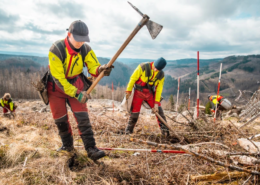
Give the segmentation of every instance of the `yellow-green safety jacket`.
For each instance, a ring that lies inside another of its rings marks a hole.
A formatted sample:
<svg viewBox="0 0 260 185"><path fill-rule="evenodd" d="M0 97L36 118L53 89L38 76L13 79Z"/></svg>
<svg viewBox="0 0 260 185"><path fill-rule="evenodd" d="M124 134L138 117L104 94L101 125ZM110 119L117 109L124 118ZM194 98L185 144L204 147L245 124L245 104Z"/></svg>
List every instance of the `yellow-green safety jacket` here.
<svg viewBox="0 0 260 185"><path fill-rule="evenodd" d="M86 65L88 69L88 71L92 76L97 77L98 75L98 69L100 65L100 64L94 52L91 48L90 46L85 43L83 45L80 49L80 52L78 53L72 49L69 42L67 38L64 40L58 41L53 44L49 51L49 66L50 72L56 85L62 90L64 91L64 93L74 98L77 92L77 88L71 84L69 83L67 79L70 79L74 78L83 72L83 68L85 64ZM57 44L65 44L65 49L64 51L60 51L59 47L57 47ZM85 56L86 57L82 58L83 54L82 55L83 48L85 52ZM62 52L65 52L65 57L63 60L63 56Z"/></svg>
<svg viewBox="0 0 260 185"><path fill-rule="evenodd" d="M0 101L1 106L4 107L6 106L4 105L9 105L10 111L13 111L14 103L13 105L12 99L6 100L3 99L3 97Z"/></svg>
<svg viewBox="0 0 260 185"><path fill-rule="evenodd" d="M139 65L138 66L133 73L128 84L126 91L131 92L135 83L142 86L143 87L147 85L148 80L149 78L149 85L152 86L154 85L155 87L155 103L159 103L161 98L162 90L163 92L164 78L165 80L163 71L161 71L162 75L160 78L161 79L156 78L159 72L160 71L156 71L156 72L153 70L154 62L149 62L151 68L151 72L148 76L146 73L145 64L147 64L148 63L143 63Z"/></svg>
<svg viewBox="0 0 260 185"><path fill-rule="evenodd" d="M219 104L221 100L221 99L224 97L220 95L216 96L218 95L213 95L209 97L209 99L211 103L212 108L214 108L215 109L217 104Z"/></svg>

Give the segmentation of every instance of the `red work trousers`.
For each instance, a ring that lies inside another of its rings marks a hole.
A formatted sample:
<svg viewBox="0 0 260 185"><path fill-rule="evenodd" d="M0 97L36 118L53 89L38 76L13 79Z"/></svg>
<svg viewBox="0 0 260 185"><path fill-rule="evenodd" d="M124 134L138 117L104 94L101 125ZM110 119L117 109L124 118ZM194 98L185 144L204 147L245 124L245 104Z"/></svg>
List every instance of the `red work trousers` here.
<svg viewBox="0 0 260 185"><path fill-rule="evenodd" d="M9 113L7 112L11 109L10 108L9 104L5 104L3 110L4 115L5 113ZM10 112L15 112L15 109L12 111ZM6 108L5 109L5 107L6 107Z"/></svg>
<svg viewBox="0 0 260 185"><path fill-rule="evenodd" d="M67 95L55 84L55 91L53 91L53 84L52 82L48 82L47 91L48 89L48 96L51 110L55 123L58 127L61 138L65 138L69 136L67 135L72 135L72 130L68 119L66 103L68 103L78 124L79 135L81 136L83 141L86 148L95 146L95 140L93 134L92 128L90 122L88 112L87 105L86 103L82 104L75 98ZM79 89L78 90L82 91L84 87L84 83L82 81L80 77L78 77L76 81L72 84Z"/></svg>
<svg viewBox="0 0 260 185"><path fill-rule="evenodd" d="M146 101L152 109L154 106L155 102L155 98L153 93L152 93L147 89L143 89L143 91L134 90L136 91L134 91L134 95L132 105L132 113L138 113L140 112L143 101ZM156 116L158 124L162 123L159 121L157 116ZM159 108L161 105L161 103L159 103Z"/></svg>
<svg viewBox="0 0 260 185"><path fill-rule="evenodd" d="M134 91L134 95L132 105L132 113L136 113L140 112L142 103L144 102L142 101L146 101L152 109L154 106L155 102L155 98L153 94L154 93L149 92L149 90L147 89L143 89L143 91L134 90L136 91ZM160 102L159 105L160 106L161 106Z"/></svg>

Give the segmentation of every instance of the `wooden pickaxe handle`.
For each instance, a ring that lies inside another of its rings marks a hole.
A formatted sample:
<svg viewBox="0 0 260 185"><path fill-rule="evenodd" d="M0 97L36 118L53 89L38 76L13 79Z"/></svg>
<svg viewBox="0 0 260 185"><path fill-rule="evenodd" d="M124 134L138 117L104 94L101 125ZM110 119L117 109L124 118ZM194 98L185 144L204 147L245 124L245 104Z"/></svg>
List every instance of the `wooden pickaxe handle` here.
<svg viewBox="0 0 260 185"><path fill-rule="evenodd" d="M113 57L108 63L107 66L109 67L113 66L112 65L118 57L129 43L137 33L146 23L149 19L150 18L146 15L143 16L143 17L136 27L129 36L119 49ZM102 71L95 80L87 91L87 94L90 94L91 92L102 78L104 77L104 71Z"/></svg>
<svg viewBox="0 0 260 185"><path fill-rule="evenodd" d="M167 126L167 128L171 131L173 132L171 133L175 134L173 135L179 139L179 141L182 141L184 139L180 137L167 123L159 114L158 112L155 112L155 114L162 123Z"/></svg>

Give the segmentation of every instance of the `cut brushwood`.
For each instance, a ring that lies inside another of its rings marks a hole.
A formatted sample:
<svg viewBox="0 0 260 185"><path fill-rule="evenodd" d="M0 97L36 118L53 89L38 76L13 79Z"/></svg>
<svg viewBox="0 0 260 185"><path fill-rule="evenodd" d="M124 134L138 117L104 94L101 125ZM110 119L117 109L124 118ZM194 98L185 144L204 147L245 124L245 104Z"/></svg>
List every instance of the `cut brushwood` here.
<svg viewBox="0 0 260 185"><path fill-rule="evenodd" d="M224 163L225 162L218 161L210 157L206 156L202 154L197 153L187 149L180 145L176 146L177 145L172 146L174 145L159 144L154 142L147 142L139 139L131 138L130 141L146 144L158 147L161 146L162 146L166 148L177 149L183 151L196 157L201 158L208 161L218 165L226 167L230 169L239 171L244 172L250 173L251 174L260 175L260 173L259 171L251 170L247 169L232 165Z"/></svg>
<svg viewBox="0 0 260 185"><path fill-rule="evenodd" d="M258 148L260 148L260 142L250 141L248 139L244 138L241 138L237 140L239 145L246 150L251 153L258 153ZM256 147L251 143L253 142L257 147Z"/></svg>
<svg viewBox="0 0 260 185"><path fill-rule="evenodd" d="M190 178L193 181L218 181L222 180L221 181L237 178L241 178L247 176L247 173L243 172L240 172L236 171L234 172L217 172L213 174L201 175L195 176L191 175Z"/></svg>

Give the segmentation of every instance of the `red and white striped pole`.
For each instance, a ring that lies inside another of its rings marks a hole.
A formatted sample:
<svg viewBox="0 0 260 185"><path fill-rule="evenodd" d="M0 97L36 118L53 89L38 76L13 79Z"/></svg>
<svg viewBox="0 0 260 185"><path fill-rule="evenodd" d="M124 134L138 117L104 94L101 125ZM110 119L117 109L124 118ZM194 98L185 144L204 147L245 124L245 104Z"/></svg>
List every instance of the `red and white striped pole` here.
<svg viewBox="0 0 260 185"><path fill-rule="evenodd" d="M112 84L112 98L113 110L113 114L114 112L114 92L113 81Z"/></svg>
<svg viewBox="0 0 260 185"><path fill-rule="evenodd" d="M199 118L199 51L197 51L197 118Z"/></svg>
<svg viewBox="0 0 260 185"><path fill-rule="evenodd" d="M189 95L188 106L188 110L190 110L190 94L191 88L189 88Z"/></svg>
<svg viewBox="0 0 260 185"><path fill-rule="evenodd" d="M98 148L101 150L116 151L129 151L144 152L159 153L169 153L182 154L187 153L183 151L171 150L164 150L148 149L136 149L120 148Z"/></svg>
<svg viewBox="0 0 260 185"><path fill-rule="evenodd" d="M179 93L180 79L178 76L178 84L177 97L176 107L176 111L178 111L178 103Z"/></svg>
<svg viewBox="0 0 260 185"><path fill-rule="evenodd" d="M171 153L180 154L184 154L187 152L175 150L164 150L148 149L139 149L123 148L113 148L99 147L100 150L115 151L129 151L144 152L159 153ZM75 146L75 148L84 148L84 146Z"/></svg>
<svg viewBox="0 0 260 185"><path fill-rule="evenodd" d="M218 84L217 95L217 99L219 95L220 85L221 76L222 68L222 64L221 62L220 66L219 79ZM216 104L216 106L214 118L214 123L216 119L216 116L218 104Z"/></svg>

